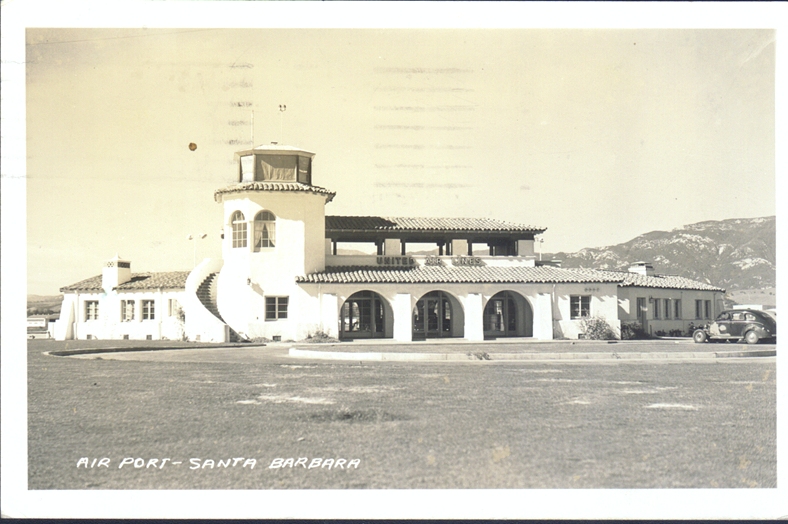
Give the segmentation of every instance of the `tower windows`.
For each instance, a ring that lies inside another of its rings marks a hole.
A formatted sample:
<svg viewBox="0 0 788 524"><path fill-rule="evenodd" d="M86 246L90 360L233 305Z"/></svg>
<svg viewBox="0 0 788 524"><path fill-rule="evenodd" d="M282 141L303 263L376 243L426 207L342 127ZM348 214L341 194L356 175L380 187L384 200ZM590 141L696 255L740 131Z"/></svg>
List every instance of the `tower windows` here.
<svg viewBox="0 0 788 524"><path fill-rule="evenodd" d="M247 247L247 225L243 213L236 211L231 215L232 235L232 248L242 248Z"/></svg>
<svg viewBox="0 0 788 524"><path fill-rule="evenodd" d="M255 216L254 225L254 251L259 252L263 248L271 248L275 247L276 231L276 218L274 214L269 211L261 211Z"/></svg>

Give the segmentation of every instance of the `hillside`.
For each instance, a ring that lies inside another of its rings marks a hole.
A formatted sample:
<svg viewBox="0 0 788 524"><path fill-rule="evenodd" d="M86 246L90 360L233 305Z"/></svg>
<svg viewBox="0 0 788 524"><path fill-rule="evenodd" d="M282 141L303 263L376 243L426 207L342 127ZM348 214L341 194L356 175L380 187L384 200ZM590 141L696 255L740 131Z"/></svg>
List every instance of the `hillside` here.
<svg viewBox="0 0 788 524"><path fill-rule="evenodd" d="M544 255L545 258L562 260L562 268L588 268L626 270L630 263L641 260L653 263L656 274L674 274L719 286L729 290L774 288L776 279L776 219L769 217L699 222L669 231L654 231L639 236L625 243L599 248L586 248L574 253L557 253Z"/></svg>
<svg viewBox="0 0 788 524"><path fill-rule="evenodd" d="M27 315L46 315L59 313L60 311L63 298L63 295L44 296L40 295L27 295Z"/></svg>

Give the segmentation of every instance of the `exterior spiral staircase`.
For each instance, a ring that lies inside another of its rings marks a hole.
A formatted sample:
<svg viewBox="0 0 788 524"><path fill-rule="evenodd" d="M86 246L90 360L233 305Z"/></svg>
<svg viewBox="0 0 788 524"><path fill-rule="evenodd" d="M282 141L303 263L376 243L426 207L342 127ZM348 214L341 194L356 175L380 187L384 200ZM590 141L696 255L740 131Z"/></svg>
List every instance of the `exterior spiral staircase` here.
<svg viewBox="0 0 788 524"><path fill-rule="evenodd" d="M225 324L227 324L222 317L219 311L216 302L211 298L216 294L211 292L215 289L218 272L213 272L208 275L199 286L196 293L199 300L208 311ZM228 325L230 334L230 342L238 342L248 340L244 337L243 337Z"/></svg>

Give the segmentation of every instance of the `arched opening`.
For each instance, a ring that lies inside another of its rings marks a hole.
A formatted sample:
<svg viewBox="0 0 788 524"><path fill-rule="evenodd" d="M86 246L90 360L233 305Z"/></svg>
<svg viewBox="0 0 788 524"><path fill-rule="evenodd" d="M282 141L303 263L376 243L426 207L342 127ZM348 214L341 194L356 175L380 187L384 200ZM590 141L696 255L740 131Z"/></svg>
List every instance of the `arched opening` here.
<svg viewBox="0 0 788 524"><path fill-rule="evenodd" d="M533 337L533 312L527 300L518 293L510 291L501 291L490 298L485 307L483 315L483 328L485 338L512 337Z"/></svg>
<svg viewBox="0 0 788 524"><path fill-rule="evenodd" d="M463 311L455 297L441 291L431 291L420 298L413 310L413 340L429 338L462 337L464 329Z"/></svg>
<svg viewBox="0 0 788 524"><path fill-rule="evenodd" d="M393 318L393 314L386 300L376 293L371 291L360 291L350 296L341 307L339 333L341 339L370 338L391 338L392 331L389 325Z"/></svg>
<svg viewBox="0 0 788 524"><path fill-rule="evenodd" d="M276 216L268 210L257 213L254 220L254 251L258 252L263 248L274 248L276 240Z"/></svg>
<svg viewBox="0 0 788 524"><path fill-rule="evenodd" d="M235 211L232 215L230 220L232 229L232 248L243 248L247 247L247 226L244 215L241 211Z"/></svg>

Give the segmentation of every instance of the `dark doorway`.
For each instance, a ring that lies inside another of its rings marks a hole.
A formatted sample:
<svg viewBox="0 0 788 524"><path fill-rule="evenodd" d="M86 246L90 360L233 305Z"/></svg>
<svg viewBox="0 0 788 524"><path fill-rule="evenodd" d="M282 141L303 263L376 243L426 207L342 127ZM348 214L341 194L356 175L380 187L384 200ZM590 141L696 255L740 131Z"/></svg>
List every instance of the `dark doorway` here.
<svg viewBox="0 0 788 524"><path fill-rule="evenodd" d="M532 337L533 325L533 315L529 304L521 295L508 291L502 291L491 297L484 309L483 320L484 337L488 338L509 337Z"/></svg>
<svg viewBox="0 0 788 524"><path fill-rule="evenodd" d="M426 294L419 299L413 312L413 338L417 339L447 337L453 336L452 323L454 319L453 308L449 296L440 291L434 291Z"/></svg>
<svg viewBox="0 0 788 524"><path fill-rule="evenodd" d="M344 339L363 338L384 338L386 333L385 325L386 311L385 300L376 293L369 291L361 291L350 296L342 306L340 318L340 338Z"/></svg>

